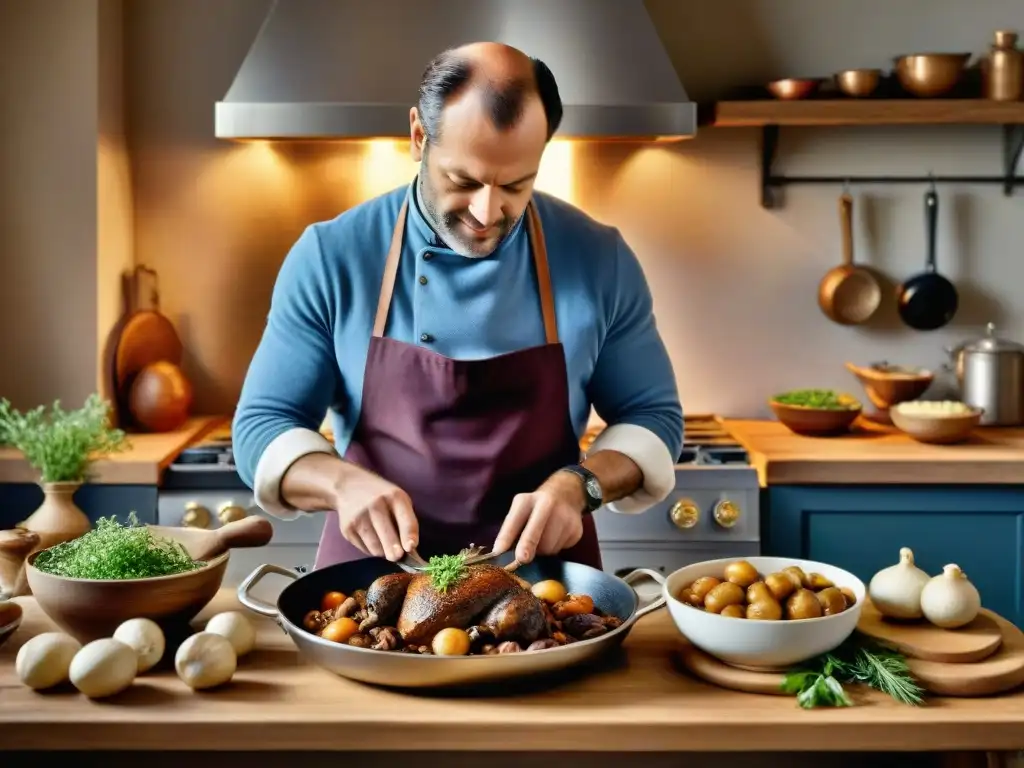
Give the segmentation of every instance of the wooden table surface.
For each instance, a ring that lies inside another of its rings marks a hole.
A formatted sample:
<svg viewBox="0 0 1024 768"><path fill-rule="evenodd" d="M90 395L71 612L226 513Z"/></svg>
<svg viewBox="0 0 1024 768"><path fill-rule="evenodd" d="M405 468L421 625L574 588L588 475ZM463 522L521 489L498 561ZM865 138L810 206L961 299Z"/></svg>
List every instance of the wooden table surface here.
<svg viewBox="0 0 1024 768"><path fill-rule="evenodd" d="M529 752L552 750L599 751L909 751L1003 750L1024 748L1024 693L989 699L933 699L927 707L906 707L872 691L855 691L856 707L802 711L792 698L735 693L694 680L675 662L680 639L666 611L658 611L638 622L621 652L587 676L576 674L540 687L505 684L471 696L415 695L370 687L342 679L302 661L289 637L272 621L254 616L259 632L257 649L242 659L234 680L222 689L194 694L169 671L141 675L130 689L108 700L90 701L71 689L48 693L35 693L18 682L13 665L18 648L29 638L53 627L30 598L18 598L25 608L25 622L0 650L0 731L4 750L395 750ZM224 590L196 621L197 626L215 611L238 608L233 591Z"/></svg>
<svg viewBox="0 0 1024 768"><path fill-rule="evenodd" d="M91 468L94 475L89 482L96 484L133 484L154 485L160 482L163 472L185 447L226 420L221 416L192 417L182 428L170 432L154 434L128 434L130 448L96 461ZM0 483L38 483L38 474L25 460L20 451L9 447L0 447Z"/></svg>
<svg viewBox="0 0 1024 768"><path fill-rule="evenodd" d="M1024 428L979 428L967 442L945 446L918 443L894 428L874 425L861 420L849 434L832 437L807 437L794 434L779 422L767 420L740 420L726 419L723 425L745 448L758 471L762 486L789 484L1024 484Z"/></svg>

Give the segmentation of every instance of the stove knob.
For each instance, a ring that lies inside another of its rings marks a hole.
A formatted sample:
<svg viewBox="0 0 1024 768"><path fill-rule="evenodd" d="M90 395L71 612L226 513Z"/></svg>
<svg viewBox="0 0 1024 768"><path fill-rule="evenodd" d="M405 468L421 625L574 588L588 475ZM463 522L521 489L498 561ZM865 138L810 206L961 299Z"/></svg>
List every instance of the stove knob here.
<svg viewBox="0 0 1024 768"><path fill-rule="evenodd" d="M225 525L243 519L246 515L246 511L243 507L229 503L225 503L218 508L218 516L222 525Z"/></svg>
<svg viewBox="0 0 1024 768"><path fill-rule="evenodd" d="M698 523L700 514L698 506L691 499L680 499L673 504L669 512L671 520L675 526L681 529L689 529L693 527Z"/></svg>
<svg viewBox="0 0 1024 768"><path fill-rule="evenodd" d="M722 500L715 505L713 513L714 518L718 525L724 528L732 528L739 520L741 514L739 506L730 500Z"/></svg>
<svg viewBox="0 0 1024 768"><path fill-rule="evenodd" d="M182 520L182 525L186 527L203 528L208 528L211 521L210 509L191 501L186 507Z"/></svg>

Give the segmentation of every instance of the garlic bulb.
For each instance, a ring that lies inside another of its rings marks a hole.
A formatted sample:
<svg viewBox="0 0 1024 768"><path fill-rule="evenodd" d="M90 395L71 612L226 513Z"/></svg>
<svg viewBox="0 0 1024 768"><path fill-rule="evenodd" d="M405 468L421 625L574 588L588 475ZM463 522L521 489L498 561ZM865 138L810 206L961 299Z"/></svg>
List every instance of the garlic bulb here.
<svg viewBox="0 0 1024 768"><path fill-rule="evenodd" d="M35 690L44 690L65 682L68 678L72 660L82 646L75 638L61 632L46 632L31 638L19 649L15 662L16 674L23 684Z"/></svg>
<svg viewBox="0 0 1024 768"><path fill-rule="evenodd" d="M917 619L922 617L921 602L921 593L929 579L929 575L915 565L913 551L904 546L900 551L900 563L881 570L872 577L868 587L868 595L875 606L884 616L899 619Z"/></svg>
<svg viewBox="0 0 1024 768"><path fill-rule="evenodd" d="M154 621L144 618L135 618L124 622L114 631L113 638L121 641L135 650L138 658L138 673L146 672L158 663L164 654L166 641L163 631Z"/></svg>
<svg viewBox="0 0 1024 768"><path fill-rule="evenodd" d="M237 657L231 642L221 635L209 632L199 632L186 639L179 648L175 657L175 669L182 681L195 690L215 687L230 681L237 667Z"/></svg>
<svg viewBox="0 0 1024 768"><path fill-rule="evenodd" d="M70 681L80 692L90 698L103 698L119 693L131 685L137 675L138 659L136 653L131 647L120 641L112 638L103 638L91 642L81 648L72 660L69 672Z"/></svg>
<svg viewBox="0 0 1024 768"><path fill-rule="evenodd" d="M204 631L221 635L230 641L238 658L245 656L255 647L256 639L256 631L252 624L245 615L238 611L230 611L217 614L208 621Z"/></svg>
<svg viewBox="0 0 1024 768"><path fill-rule="evenodd" d="M926 619L936 626L949 629L961 627L973 621L981 610L980 593L956 564L948 564L943 568L943 573L931 579L922 591L920 599L921 608Z"/></svg>

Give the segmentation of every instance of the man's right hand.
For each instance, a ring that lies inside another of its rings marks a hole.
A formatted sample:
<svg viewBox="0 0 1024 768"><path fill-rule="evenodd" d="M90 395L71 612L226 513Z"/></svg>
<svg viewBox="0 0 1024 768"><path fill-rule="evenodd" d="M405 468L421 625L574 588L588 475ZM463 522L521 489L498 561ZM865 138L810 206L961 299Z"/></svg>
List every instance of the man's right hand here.
<svg viewBox="0 0 1024 768"><path fill-rule="evenodd" d="M354 546L367 554L385 557L393 562L398 560L418 544L418 522L414 512L411 499L405 491L377 475L358 467L350 466L344 486L338 496L337 507L341 533Z"/></svg>
<svg viewBox="0 0 1024 768"><path fill-rule="evenodd" d="M418 524L410 497L402 489L368 470L330 454L314 453L302 457L291 466L282 480L281 491L286 502L295 508L310 511L335 510L338 514L340 531L344 538L365 554L387 558L393 562L400 559L418 544Z"/></svg>

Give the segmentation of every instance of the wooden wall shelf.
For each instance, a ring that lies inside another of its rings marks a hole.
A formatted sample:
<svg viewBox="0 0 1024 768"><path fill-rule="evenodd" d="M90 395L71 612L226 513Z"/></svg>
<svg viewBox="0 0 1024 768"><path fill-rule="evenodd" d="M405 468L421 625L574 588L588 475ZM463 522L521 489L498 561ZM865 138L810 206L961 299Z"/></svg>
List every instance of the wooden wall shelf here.
<svg viewBox="0 0 1024 768"><path fill-rule="evenodd" d="M725 101L714 104L708 125L712 127L757 127L761 129L761 168L762 206L771 210L780 206L778 191L782 187L797 184L899 184L939 183L1001 184L1005 195L1011 196L1016 186L1024 186L1024 180L1017 175L1017 169L1024 146L1024 102L998 102L976 99L813 99L788 101L765 99L745 101ZM1003 174L999 176L783 176L773 172L781 127L901 126L899 125L989 125L1002 127Z"/></svg>

